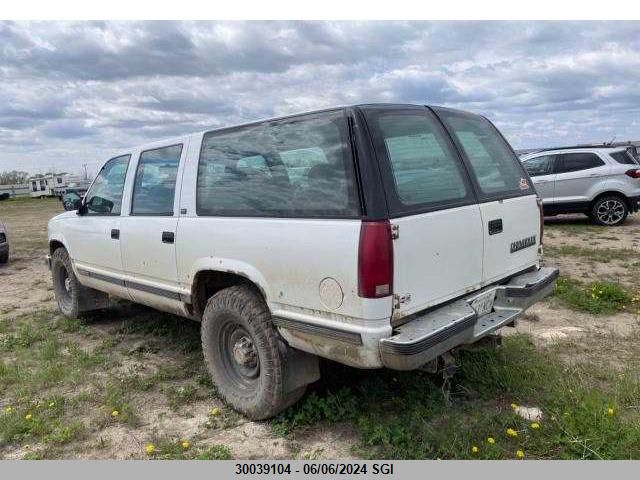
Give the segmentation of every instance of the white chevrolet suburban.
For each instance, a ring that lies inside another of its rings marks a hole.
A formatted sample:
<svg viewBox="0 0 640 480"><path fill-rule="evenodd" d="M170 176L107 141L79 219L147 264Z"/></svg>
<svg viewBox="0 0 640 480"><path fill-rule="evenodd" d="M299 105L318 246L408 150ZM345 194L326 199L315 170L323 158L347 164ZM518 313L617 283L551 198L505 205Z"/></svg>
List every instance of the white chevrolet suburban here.
<svg viewBox="0 0 640 480"><path fill-rule="evenodd" d="M495 127L484 117L446 108L386 104L343 107L208 131L126 150L106 162L77 209L55 216L49 223L50 268L60 312L71 317L106 306L110 294L201 322L203 356L218 392L235 409L256 420L273 416L302 397L307 385L319 378L318 356L360 368L416 369L432 363L455 347L471 344L513 321L529 306L552 291L558 269L540 267L543 229L540 200L516 155Z"/></svg>

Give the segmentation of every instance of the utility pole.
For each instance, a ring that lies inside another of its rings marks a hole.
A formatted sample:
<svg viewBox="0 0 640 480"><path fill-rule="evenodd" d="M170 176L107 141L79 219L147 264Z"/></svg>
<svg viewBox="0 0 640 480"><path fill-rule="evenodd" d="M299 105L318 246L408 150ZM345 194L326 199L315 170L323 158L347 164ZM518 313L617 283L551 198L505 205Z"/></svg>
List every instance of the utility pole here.
<svg viewBox="0 0 640 480"><path fill-rule="evenodd" d="M83 165L84 173L83 181L84 179L85 183L88 179L87 170L87 165L85 162Z"/></svg>

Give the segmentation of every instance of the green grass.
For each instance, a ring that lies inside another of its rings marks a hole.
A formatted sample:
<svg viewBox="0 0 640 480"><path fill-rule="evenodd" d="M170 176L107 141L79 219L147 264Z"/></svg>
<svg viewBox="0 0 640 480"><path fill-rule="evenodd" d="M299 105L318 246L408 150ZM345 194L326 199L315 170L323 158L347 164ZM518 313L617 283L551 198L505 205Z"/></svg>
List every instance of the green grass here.
<svg viewBox="0 0 640 480"><path fill-rule="evenodd" d="M555 257L560 256L571 256L583 258L592 261L604 263L608 263L613 260L630 261L638 257L640 253L633 249L617 248L590 248L572 245L553 246L549 245L544 247L545 256Z"/></svg>
<svg viewBox="0 0 640 480"><path fill-rule="evenodd" d="M600 281L588 283L583 283L577 280L567 277L560 277L557 282L555 297L568 307L572 309L598 315L599 314L609 314L624 310L631 305L634 298L631 292L614 282Z"/></svg>
<svg viewBox="0 0 640 480"><path fill-rule="evenodd" d="M460 354L460 371L454 379L450 405L445 400L441 387L431 376L417 372L390 372L362 373L332 365L331 371L337 378L327 379L327 386L309 395L300 403L282 414L274 423L274 431L287 436L318 425L342 423L354 425L360 438L354 453L367 458L395 458L418 459L428 458L461 459L471 458L504 459L515 458L517 450L523 450L526 458L638 458L640 454L640 414L635 407L639 385L638 371L621 372L599 371L596 383L591 365L563 366L554 351L538 352L525 335L506 338L503 347L496 350L486 348ZM538 430L514 413L511 403L541 407L545 415ZM508 427L519 433L514 439L506 434ZM487 442L488 436L495 439L494 445ZM472 453L472 446L480 448L477 454ZM608 415L608 408L613 408L614 414Z"/></svg>
<svg viewBox="0 0 640 480"><path fill-rule="evenodd" d="M160 460L227 460L233 458L232 454L228 447L221 445L200 445L187 439L178 439L166 437L155 437L144 446L153 445L153 453L148 454L149 458Z"/></svg>

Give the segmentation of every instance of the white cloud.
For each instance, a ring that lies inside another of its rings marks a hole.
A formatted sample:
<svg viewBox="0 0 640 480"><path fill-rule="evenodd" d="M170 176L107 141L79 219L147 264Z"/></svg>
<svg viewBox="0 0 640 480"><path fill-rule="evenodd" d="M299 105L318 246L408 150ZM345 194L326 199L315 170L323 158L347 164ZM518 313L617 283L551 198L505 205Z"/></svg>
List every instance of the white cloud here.
<svg viewBox="0 0 640 480"><path fill-rule="evenodd" d="M495 121L515 147L530 147L617 138L640 138L640 22L114 22L2 22L0 32L0 169L24 168L34 171L53 167L68 170L103 161L113 150L166 137L223 125L333 105L366 102L413 102L446 105L486 114Z"/></svg>

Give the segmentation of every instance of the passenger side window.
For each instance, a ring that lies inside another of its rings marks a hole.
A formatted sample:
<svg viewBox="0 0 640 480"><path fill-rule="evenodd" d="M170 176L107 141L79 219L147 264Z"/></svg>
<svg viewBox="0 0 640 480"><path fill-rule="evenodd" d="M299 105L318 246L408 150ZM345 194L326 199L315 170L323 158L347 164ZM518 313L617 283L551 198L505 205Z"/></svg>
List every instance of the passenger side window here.
<svg viewBox="0 0 640 480"><path fill-rule="evenodd" d="M467 189L460 170L460 163L432 119L423 114L388 114L380 117L378 123L388 154L399 200L405 205L448 203L467 197Z"/></svg>
<svg viewBox="0 0 640 480"><path fill-rule="evenodd" d="M198 171L197 190L197 215L222 215L284 217L309 216L339 218L359 215L359 205L356 193L352 160L348 146L348 131L343 112L330 112L227 130L210 132L204 135Z"/></svg>
<svg viewBox="0 0 640 480"><path fill-rule="evenodd" d="M590 153L569 153L563 155L561 163L557 173L563 173L584 170L598 167L604 165L604 163L596 154Z"/></svg>
<svg viewBox="0 0 640 480"><path fill-rule="evenodd" d="M525 168L531 177L546 175L553 173L553 168L556 155L545 155L543 156L537 157L525 160L523 164Z"/></svg>
<svg viewBox="0 0 640 480"><path fill-rule="evenodd" d="M636 163L635 159L634 159L628 151L620 151L618 152L610 153L609 155L617 162L621 164L628 164L635 165Z"/></svg>
<svg viewBox="0 0 640 480"><path fill-rule="evenodd" d="M86 215L120 215L121 211L121 205L125 179L128 166L131 155L124 155L109 160L103 167L97 176L85 197Z"/></svg>
<svg viewBox="0 0 640 480"><path fill-rule="evenodd" d="M141 153L136 172L131 213L133 215L168 216L172 216L174 212L174 201L177 171L179 164L183 145L179 144L146 151Z"/></svg>

